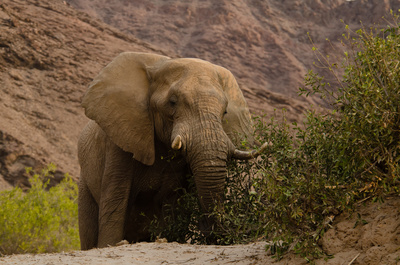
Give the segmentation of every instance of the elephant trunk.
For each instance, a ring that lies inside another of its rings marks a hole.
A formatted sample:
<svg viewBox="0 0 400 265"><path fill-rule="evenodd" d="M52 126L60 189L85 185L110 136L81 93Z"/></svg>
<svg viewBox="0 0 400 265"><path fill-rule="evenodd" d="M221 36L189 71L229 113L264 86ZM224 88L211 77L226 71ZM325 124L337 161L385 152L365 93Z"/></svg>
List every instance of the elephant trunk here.
<svg viewBox="0 0 400 265"><path fill-rule="evenodd" d="M199 226L200 230L207 236L207 243L216 243L210 237L215 222L213 218L208 215L213 211L215 207L219 207L222 202L227 173L226 162L228 152L222 143L214 143L220 147L216 148L213 144L205 143L202 151L192 155L190 161L191 168L194 178L202 210L207 215L200 221Z"/></svg>
<svg viewBox="0 0 400 265"><path fill-rule="evenodd" d="M229 153L229 140L220 123L208 121L206 129L203 125L202 130L193 130L194 133L190 136L191 141L186 146L186 156L194 178L201 206L204 213L208 214L212 212L215 206L222 202L227 172L227 161ZM213 222L211 218L207 217L200 223L200 230L208 236L212 228Z"/></svg>
<svg viewBox="0 0 400 265"><path fill-rule="evenodd" d="M216 204L217 203L221 202L223 194L227 172L226 165L226 161L217 161L214 159L203 163L200 167L196 162L192 167L192 171L200 200L201 205L205 213L210 213L213 209Z"/></svg>

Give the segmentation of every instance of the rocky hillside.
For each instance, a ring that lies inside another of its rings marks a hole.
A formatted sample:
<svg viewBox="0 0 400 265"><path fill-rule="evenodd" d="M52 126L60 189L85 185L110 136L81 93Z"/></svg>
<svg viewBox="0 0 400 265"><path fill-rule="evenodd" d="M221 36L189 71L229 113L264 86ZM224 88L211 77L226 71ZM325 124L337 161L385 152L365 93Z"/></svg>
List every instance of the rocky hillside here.
<svg viewBox="0 0 400 265"><path fill-rule="evenodd" d="M106 64L122 51L131 51L152 52L177 57L179 51L170 52L164 44L152 45L140 40L134 36L116 29L69 5L66 1L56 0L1 0L0 5L0 178L0 190L17 184L28 185L24 173L27 166L39 169L52 161L60 168L55 177L62 177L64 172L68 172L77 180L79 173L76 145L79 133L87 120L80 106L80 100L90 81ZM252 109L262 109L270 113L275 108L286 108L290 110L289 119L298 120L305 107L303 102L290 99L282 95L263 90L258 85L256 90L252 90L247 96ZM263 95L263 99L258 99L258 95Z"/></svg>
<svg viewBox="0 0 400 265"><path fill-rule="evenodd" d="M360 28L360 20L367 27L377 22L392 9L397 11L400 7L400 2L396 0L331 0L327 1L313 0L265 0L261 1L247 0L204 0L200 1L166 0L117 0L113 1L101 0L66 0L72 5L129 34L184 57L199 57L227 67L237 76L254 110L264 101L271 101L271 95L265 92L270 91L297 98L297 92L302 83L305 74L311 67L316 58L312 52L308 33L316 45L324 52L332 52L332 45L336 50L332 54L342 56L342 46L338 40L344 31L346 24L355 29ZM332 43L326 42L328 38Z"/></svg>
<svg viewBox="0 0 400 265"><path fill-rule="evenodd" d="M46 0L37 1L31 0L2 0L0 4L0 165L0 186L15 185L22 181L26 186L26 180L22 176L26 166L38 168L51 162L56 163L60 171L56 176L62 176L61 172L68 172L76 178L79 171L76 155L76 144L80 130L87 121L80 106L80 100L88 84L101 68L120 52L128 50L163 53L159 50L98 21L60 1Z"/></svg>

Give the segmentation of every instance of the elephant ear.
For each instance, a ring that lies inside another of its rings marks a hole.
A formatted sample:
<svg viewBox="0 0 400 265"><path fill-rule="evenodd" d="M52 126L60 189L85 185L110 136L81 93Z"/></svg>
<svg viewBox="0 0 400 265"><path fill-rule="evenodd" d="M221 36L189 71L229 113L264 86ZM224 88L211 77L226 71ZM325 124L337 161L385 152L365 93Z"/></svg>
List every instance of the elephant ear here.
<svg viewBox="0 0 400 265"><path fill-rule="evenodd" d="M154 127L152 118L149 109L149 83L146 68L155 64L160 61L170 59L167 57L158 55L142 53L127 52L122 53L106 66L92 82L83 98L82 105L85 109L86 116L97 122L115 144L125 151L133 153L135 159L147 165L152 165L155 159L154 136Z"/></svg>
<svg viewBox="0 0 400 265"><path fill-rule="evenodd" d="M239 87L232 73L228 70L222 67L218 66L218 73L221 85L226 96L228 100L227 112L224 117L223 122L223 127L228 136L237 147L241 146L243 140L246 140L249 145L254 145L253 126L251 116L246 102L242 92Z"/></svg>

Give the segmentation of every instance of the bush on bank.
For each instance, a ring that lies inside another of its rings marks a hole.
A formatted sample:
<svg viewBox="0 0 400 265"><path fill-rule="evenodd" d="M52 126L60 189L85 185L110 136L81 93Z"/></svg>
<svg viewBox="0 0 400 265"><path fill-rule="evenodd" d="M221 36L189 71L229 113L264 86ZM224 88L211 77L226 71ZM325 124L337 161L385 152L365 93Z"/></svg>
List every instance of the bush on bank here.
<svg viewBox="0 0 400 265"><path fill-rule="evenodd" d="M68 175L56 186L48 188L49 179L55 171L55 166L52 163L39 174L37 174L28 169L32 176L30 179L31 188L25 193L18 187L5 191L0 192L0 255L20 253L29 253L60 252L79 248L77 205L77 185Z"/></svg>

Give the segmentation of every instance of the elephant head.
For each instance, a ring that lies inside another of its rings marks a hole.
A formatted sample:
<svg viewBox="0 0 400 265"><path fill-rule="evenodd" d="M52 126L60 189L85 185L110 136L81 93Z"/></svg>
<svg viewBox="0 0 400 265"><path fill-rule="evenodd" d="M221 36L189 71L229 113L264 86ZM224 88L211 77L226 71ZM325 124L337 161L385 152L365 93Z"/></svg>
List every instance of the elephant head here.
<svg viewBox="0 0 400 265"><path fill-rule="evenodd" d="M250 114L245 100L234 77L227 69L202 60L185 58L173 59L163 56L151 54L127 52L121 54L102 70L91 84L83 100L86 115L97 123L114 143L125 151L133 154L133 158L148 166L152 166L157 155L156 142L181 153L190 167L194 177L202 207L206 213L221 199L227 174L226 163L231 157L250 158L257 154L253 152L236 151L236 146L243 140L238 136L246 137L252 143L252 128Z"/></svg>

